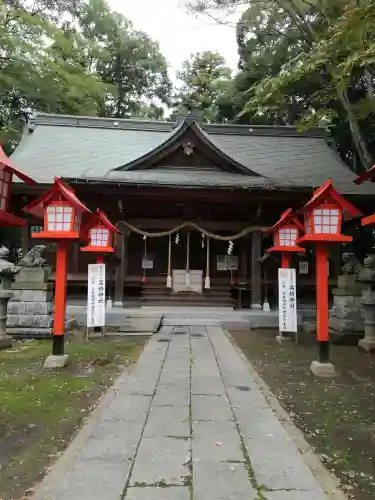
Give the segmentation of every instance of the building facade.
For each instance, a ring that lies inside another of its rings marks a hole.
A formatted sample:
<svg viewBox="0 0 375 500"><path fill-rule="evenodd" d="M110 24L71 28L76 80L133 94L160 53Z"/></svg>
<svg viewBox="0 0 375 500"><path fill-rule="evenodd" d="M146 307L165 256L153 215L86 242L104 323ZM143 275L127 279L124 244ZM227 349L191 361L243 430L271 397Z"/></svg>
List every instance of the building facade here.
<svg viewBox="0 0 375 500"><path fill-rule="evenodd" d="M51 185L55 176L60 177L74 189L81 200L92 209L100 208L121 231L116 240L116 256L108 260L108 294L118 304L170 304L236 306L261 308L264 300L277 301L276 284L278 263L272 258L262 259L271 243L264 235L264 230L273 224L286 208L297 209L309 199L314 188L331 178L336 189L360 206L365 213L371 211L371 200L375 193L374 185L370 183L357 186L353 183L355 176L340 159L324 130L316 129L300 134L295 127L231 125L204 125L190 115L177 123L37 114L27 127L12 160L17 167L38 182L37 186L14 185L13 208L16 212ZM69 262L69 293L83 296L86 290L87 266L92 257L79 252L79 244L72 244ZM314 258L308 251L306 256L296 256L300 298L314 296ZM30 233L40 230L41 221L30 218L28 230L23 236L24 251L31 246ZM330 277L334 285L340 268L340 256L337 250L331 257ZM49 249L52 263L54 248Z"/></svg>

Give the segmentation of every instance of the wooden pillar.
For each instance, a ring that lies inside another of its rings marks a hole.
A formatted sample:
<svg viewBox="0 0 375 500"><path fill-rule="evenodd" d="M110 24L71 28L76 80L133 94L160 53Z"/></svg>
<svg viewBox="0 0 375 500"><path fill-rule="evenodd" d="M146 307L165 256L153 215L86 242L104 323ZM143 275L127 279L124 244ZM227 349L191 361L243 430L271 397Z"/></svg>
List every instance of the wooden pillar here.
<svg viewBox="0 0 375 500"><path fill-rule="evenodd" d="M124 283L127 271L128 251L128 247L129 231L123 223L119 222L117 226L121 233L115 235L116 255L118 259L115 272L115 293L114 306L123 307L124 295Z"/></svg>
<svg viewBox="0 0 375 500"><path fill-rule="evenodd" d="M261 271L261 265L260 261L262 248L261 249L262 239L262 233L257 231L252 233L252 240L251 263L251 308L256 309L262 309L262 294Z"/></svg>
<svg viewBox="0 0 375 500"><path fill-rule="evenodd" d="M240 240L240 245L239 268L239 279L240 283L247 284L249 278L248 259L249 241L247 237L245 237Z"/></svg>
<svg viewBox="0 0 375 500"><path fill-rule="evenodd" d="M30 218L27 214L25 217L27 224L21 228L21 246L23 254L25 254L29 251L30 247Z"/></svg>

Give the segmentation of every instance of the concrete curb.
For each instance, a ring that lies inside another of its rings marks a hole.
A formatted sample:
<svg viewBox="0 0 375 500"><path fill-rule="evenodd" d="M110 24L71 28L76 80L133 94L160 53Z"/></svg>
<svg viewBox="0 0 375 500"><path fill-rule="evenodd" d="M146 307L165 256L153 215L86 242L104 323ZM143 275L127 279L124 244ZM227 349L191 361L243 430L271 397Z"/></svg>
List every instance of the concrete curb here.
<svg viewBox="0 0 375 500"><path fill-rule="evenodd" d="M228 331L224 330L225 333L240 357L246 364L270 406L278 418L288 434L290 438L300 452L304 460L308 466L329 500L349 500L347 496L339 489L339 479L325 468L320 459L306 440L301 432L296 426L286 411L283 409L278 400L273 394L269 387L255 369L252 364L237 345Z"/></svg>
<svg viewBox="0 0 375 500"><path fill-rule="evenodd" d="M67 473L79 454L81 450L88 440L101 417L102 412L112 402L114 394L117 392L120 386L133 370L135 364L130 367L126 367L116 380L112 386L108 388L104 394L98 399L96 408L84 419L81 427L78 431L76 435L62 454L56 457L56 461L51 464L44 477L36 486L34 484L35 491L30 498L32 500L54 500L54 496L51 492L61 480L62 477Z"/></svg>

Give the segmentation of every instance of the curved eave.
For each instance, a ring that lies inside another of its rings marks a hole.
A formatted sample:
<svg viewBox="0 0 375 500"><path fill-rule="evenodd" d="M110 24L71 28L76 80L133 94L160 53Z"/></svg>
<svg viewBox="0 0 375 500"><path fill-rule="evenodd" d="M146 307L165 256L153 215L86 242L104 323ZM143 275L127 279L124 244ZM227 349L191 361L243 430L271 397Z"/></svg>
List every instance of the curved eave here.
<svg viewBox="0 0 375 500"><path fill-rule="evenodd" d="M157 158L168 154L173 146L189 129L192 130L197 137L212 153L220 158L226 164L231 168L225 169L228 171L233 173L234 172L257 177L263 177L263 176L251 170L225 153L215 145L212 142L209 137L195 121L184 120L176 128L174 133L166 140L158 146L144 155L129 163L113 169L112 171L128 171L135 170L142 167L146 169L152 168L152 165L147 165L153 158Z"/></svg>

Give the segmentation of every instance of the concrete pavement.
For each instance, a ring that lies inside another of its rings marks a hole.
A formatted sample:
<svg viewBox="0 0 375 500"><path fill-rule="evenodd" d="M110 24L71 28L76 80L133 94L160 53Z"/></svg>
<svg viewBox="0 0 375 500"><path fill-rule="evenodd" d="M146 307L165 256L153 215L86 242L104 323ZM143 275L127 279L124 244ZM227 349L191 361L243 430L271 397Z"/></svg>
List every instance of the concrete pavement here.
<svg viewBox="0 0 375 500"><path fill-rule="evenodd" d="M221 328L214 326L184 326L180 327L163 327L159 333L154 335L142 354L132 374L124 378L109 392L98 416L90 431L83 429L84 438L77 437L77 452L73 455L68 451L44 481L34 497L37 500L326 500L325 495L263 395L249 369Z"/></svg>

